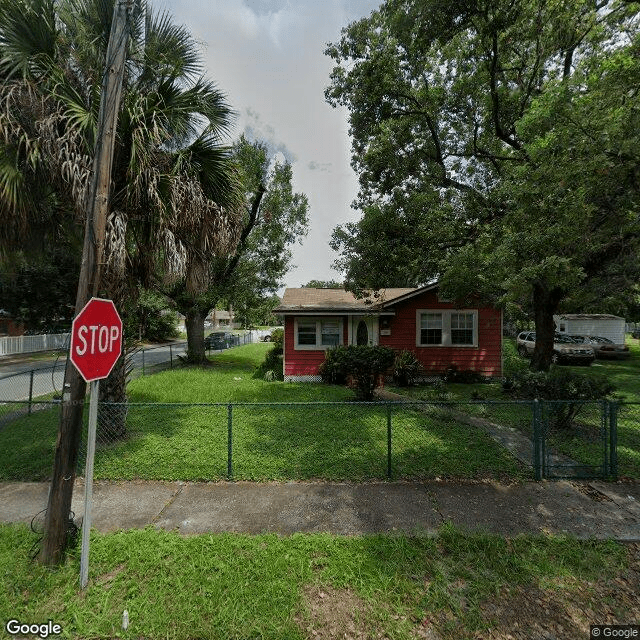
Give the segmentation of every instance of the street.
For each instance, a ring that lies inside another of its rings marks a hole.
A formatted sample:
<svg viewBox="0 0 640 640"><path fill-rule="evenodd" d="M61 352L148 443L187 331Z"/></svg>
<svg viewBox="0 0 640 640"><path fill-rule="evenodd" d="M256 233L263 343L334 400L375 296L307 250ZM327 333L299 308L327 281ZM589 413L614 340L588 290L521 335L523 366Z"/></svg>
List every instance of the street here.
<svg viewBox="0 0 640 640"><path fill-rule="evenodd" d="M7 357L5 363L0 358L0 403L11 401L28 401L30 396L31 372L33 372L33 386L31 394L32 398L49 394L59 394L62 389L66 359L66 354L62 353L49 359L34 360L27 358L21 361L16 358ZM185 340L137 350L132 355L134 376L143 375L152 371L159 365L174 366L179 362L178 358L185 355L187 346ZM261 341L264 336L269 334L270 330L259 330L244 334L241 338L241 343Z"/></svg>
<svg viewBox="0 0 640 640"><path fill-rule="evenodd" d="M33 370L33 381L32 398L53 393L59 394L62 388L66 361L66 353L59 356L46 360L15 362L4 364L0 361L0 402L29 400L29 394L31 374ZM135 371L145 371L157 365L177 360L178 356L184 355L186 348L186 342L179 342L137 351L132 356Z"/></svg>

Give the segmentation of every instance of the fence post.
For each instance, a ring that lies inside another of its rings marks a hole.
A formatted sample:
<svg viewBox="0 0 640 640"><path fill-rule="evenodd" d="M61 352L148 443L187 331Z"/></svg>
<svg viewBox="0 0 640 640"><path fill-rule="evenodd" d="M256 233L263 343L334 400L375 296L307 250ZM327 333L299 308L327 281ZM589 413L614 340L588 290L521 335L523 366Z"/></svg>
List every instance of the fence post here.
<svg viewBox="0 0 640 640"><path fill-rule="evenodd" d="M146 350L142 349L142 365L143 377L145 374L145 351Z"/></svg>
<svg viewBox="0 0 640 640"><path fill-rule="evenodd" d="M172 355L172 345L168 345L170 346L170 369L172 369L173 358Z"/></svg>
<svg viewBox="0 0 640 640"><path fill-rule="evenodd" d="M28 415L31 415L32 411L33 388L34 376L34 371L33 369L30 371L29 390Z"/></svg>
<svg viewBox="0 0 640 640"><path fill-rule="evenodd" d="M534 479L537 481L542 480L543 475L542 472L542 433L540 415L540 405L538 399L534 399L532 406L533 436L533 453Z"/></svg>
<svg viewBox="0 0 640 640"><path fill-rule="evenodd" d="M390 480L392 477L392 408L390 404L387 405L387 475Z"/></svg>
<svg viewBox="0 0 640 640"><path fill-rule="evenodd" d="M609 476L609 458L610 452L608 448L609 442L607 435L607 422L609 422L611 414L610 409L609 402L606 398L602 400L602 407L601 420L603 439L603 477L606 478Z"/></svg>
<svg viewBox="0 0 640 640"><path fill-rule="evenodd" d="M232 457L232 444L233 418L232 413L233 405L229 403L227 407L228 421L228 447L227 474L229 479L233 478Z"/></svg>
<svg viewBox="0 0 640 640"><path fill-rule="evenodd" d="M618 480L617 438L617 423L618 419L619 403L613 400L609 405L610 447L609 451L610 457L609 473L614 480Z"/></svg>

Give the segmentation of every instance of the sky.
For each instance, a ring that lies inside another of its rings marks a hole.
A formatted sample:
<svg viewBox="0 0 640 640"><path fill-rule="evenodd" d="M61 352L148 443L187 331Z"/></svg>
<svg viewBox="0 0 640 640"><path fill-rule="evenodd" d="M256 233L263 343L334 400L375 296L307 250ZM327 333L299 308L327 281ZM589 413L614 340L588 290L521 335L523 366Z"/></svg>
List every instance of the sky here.
<svg viewBox="0 0 640 640"><path fill-rule="evenodd" d="M237 139L243 131L249 138L263 140L292 163L294 191L304 193L309 199L309 233L300 244L293 246L293 267L284 278L284 286L299 287L312 279L341 281L341 274L331 268L336 255L328 245L334 226L358 218L359 214L349 206L357 194L357 178L350 166L350 145L346 110L333 108L323 99L333 62L324 52L327 43L338 41L342 27L357 19L367 16L381 4L379 0L161 0L153 3L156 9L167 10L178 24L185 25L201 45L206 76L215 82L237 114L232 139Z"/></svg>

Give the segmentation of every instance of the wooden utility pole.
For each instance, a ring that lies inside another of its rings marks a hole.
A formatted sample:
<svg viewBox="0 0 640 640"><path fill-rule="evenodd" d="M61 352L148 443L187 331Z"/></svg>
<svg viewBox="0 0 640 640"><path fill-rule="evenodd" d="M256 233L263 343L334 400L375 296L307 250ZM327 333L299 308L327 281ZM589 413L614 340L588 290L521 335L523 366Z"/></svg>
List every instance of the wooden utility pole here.
<svg viewBox="0 0 640 640"><path fill-rule="evenodd" d="M75 308L77 314L91 298L97 296L100 280L111 177L111 171L119 108L120 104L129 31L129 21L133 0L116 0L107 51L99 113L92 182L88 193L86 222L83 250ZM80 444L86 383L68 359L65 374L61 411L52 478L45 521L44 536L39 560L46 565L59 564L64 558L67 540L67 531Z"/></svg>

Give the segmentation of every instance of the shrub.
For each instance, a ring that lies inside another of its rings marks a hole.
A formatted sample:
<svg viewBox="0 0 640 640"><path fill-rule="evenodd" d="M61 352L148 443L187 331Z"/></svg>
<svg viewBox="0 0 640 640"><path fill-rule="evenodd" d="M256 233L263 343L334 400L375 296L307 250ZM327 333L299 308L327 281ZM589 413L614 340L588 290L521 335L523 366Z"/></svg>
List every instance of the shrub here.
<svg viewBox="0 0 640 640"><path fill-rule="evenodd" d="M271 341L276 345L274 346L279 348L281 353L282 353L284 341L284 330L281 328L275 328L271 333Z"/></svg>
<svg viewBox="0 0 640 640"><path fill-rule="evenodd" d="M393 374L395 383L402 387L407 387L415 383L419 376L423 374L423 366L412 351L405 350L398 353L395 357L393 365Z"/></svg>
<svg viewBox="0 0 640 640"><path fill-rule="evenodd" d="M385 373L393 364L395 356L394 351L388 347L378 346L350 345L348 346L339 346L327 351L324 362L320 369L320 374L325 382L339 383L351 379L357 400L373 400L373 393L379 381L381 375Z"/></svg>
<svg viewBox="0 0 640 640"><path fill-rule="evenodd" d="M503 340L503 374L507 380L511 380L515 376L524 373L529 370L529 361L517 352L514 341Z"/></svg>
<svg viewBox="0 0 640 640"><path fill-rule="evenodd" d="M569 428L585 403L600 400L611 394L615 391L615 387L604 374L594 374L590 375L575 373L570 370L554 367L549 372L527 371L514 375L511 382L511 390L519 397L523 399L537 399L553 401L563 401L550 407L550 417L552 426L559 428Z"/></svg>
<svg viewBox="0 0 640 640"><path fill-rule="evenodd" d="M284 381L283 364L283 333L282 329L277 329L272 334L272 341L276 343L267 353L263 362L258 367L253 377L256 378L261 378L267 381L272 381L277 380ZM280 336L274 336L275 332L279 332Z"/></svg>
<svg viewBox="0 0 640 640"><path fill-rule="evenodd" d="M325 351L325 359L321 364L319 368L319 374L323 382L327 384L338 384L342 385L346 383L347 375L345 372L345 362L344 347L335 347Z"/></svg>
<svg viewBox="0 0 640 640"><path fill-rule="evenodd" d="M484 381L482 375L477 372L467 369L463 370L459 370L456 364L450 364L443 377L446 382L455 383L473 384Z"/></svg>

